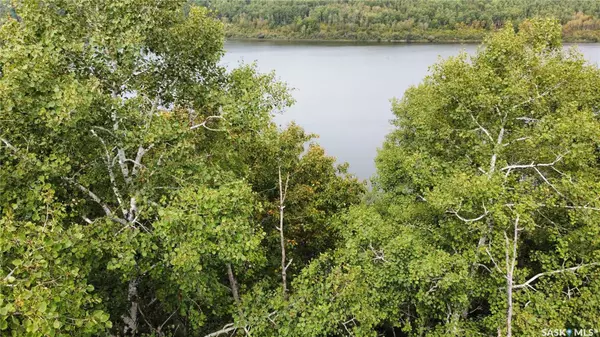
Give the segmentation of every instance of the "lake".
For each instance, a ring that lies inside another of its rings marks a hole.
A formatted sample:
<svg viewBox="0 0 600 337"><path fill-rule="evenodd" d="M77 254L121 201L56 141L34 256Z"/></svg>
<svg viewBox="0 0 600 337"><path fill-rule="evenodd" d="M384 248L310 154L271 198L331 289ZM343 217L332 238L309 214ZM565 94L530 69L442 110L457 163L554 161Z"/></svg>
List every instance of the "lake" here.
<svg viewBox="0 0 600 337"><path fill-rule="evenodd" d="M285 82L294 89L292 93L297 103L284 113L275 117L276 122L283 127L293 120L308 131L319 135L318 143L325 148L328 154L336 157L339 162L349 162L351 172L364 179L371 177L375 172L374 158L386 135L391 130L390 121L393 117L390 101L393 97L401 98L406 89L419 83L428 72L428 67L443 58L458 54L462 50L472 53L476 51L478 45L444 44L371 44L365 45L342 43L296 43L272 41L228 41L225 45L226 53L222 61L225 66L232 67L245 63L257 62L258 69L263 72L275 71L279 79ZM582 44L578 47L589 61L600 65L600 44Z"/></svg>

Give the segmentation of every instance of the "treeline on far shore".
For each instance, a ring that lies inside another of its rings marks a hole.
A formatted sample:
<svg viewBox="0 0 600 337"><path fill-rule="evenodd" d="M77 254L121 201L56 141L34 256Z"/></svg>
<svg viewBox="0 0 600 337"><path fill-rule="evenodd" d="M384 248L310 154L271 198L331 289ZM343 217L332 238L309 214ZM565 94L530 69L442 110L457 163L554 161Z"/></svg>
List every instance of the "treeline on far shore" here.
<svg viewBox="0 0 600 337"><path fill-rule="evenodd" d="M548 0L470 0L450 1L428 0L361 0L357 1L337 0L310 0L288 1L254 0L238 1L216 0L190 0L195 3L213 9L225 25L226 36L230 38L253 39L330 40L412 42L448 42L481 41L487 33L511 23L516 28L525 19L539 17L556 17L562 25L563 40L569 42L600 42L600 2L585 0L562 1Z"/></svg>

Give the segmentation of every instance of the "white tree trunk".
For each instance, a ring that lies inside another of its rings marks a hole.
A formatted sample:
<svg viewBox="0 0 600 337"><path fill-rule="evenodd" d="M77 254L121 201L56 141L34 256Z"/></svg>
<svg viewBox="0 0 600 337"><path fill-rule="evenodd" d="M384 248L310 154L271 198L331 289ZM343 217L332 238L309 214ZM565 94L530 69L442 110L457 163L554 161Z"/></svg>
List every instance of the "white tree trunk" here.
<svg viewBox="0 0 600 337"><path fill-rule="evenodd" d="M130 306L128 316L125 315L122 317L125 324L124 331L125 334L134 335L136 334L138 325L138 318L137 316L139 308L138 299L138 280L134 279L129 282L128 289L128 301L130 302Z"/></svg>
<svg viewBox="0 0 600 337"><path fill-rule="evenodd" d="M507 292L507 305L506 324L507 330L506 337L512 337L512 327L513 305L514 276L514 272L516 264L517 255L518 235L519 230L518 226L519 220L519 215L517 215L514 226L514 233L512 242L512 246L506 232L504 233L505 235L506 247L505 245L506 253L506 274L507 286L506 290Z"/></svg>
<svg viewBox="0 0 600 337"><path fill-rule="evenodd" d="M281 167L279 167L279 190L280 194L279 213L279 225L278 229L280 234L281 260L281 267L282 289L283 297L287 300L287 275L286 271L292 261L286 264L286 251L285 247L284 224L284 217L285 199L289 181L289 173L287 176L284 188L281 172Z"/></svg>

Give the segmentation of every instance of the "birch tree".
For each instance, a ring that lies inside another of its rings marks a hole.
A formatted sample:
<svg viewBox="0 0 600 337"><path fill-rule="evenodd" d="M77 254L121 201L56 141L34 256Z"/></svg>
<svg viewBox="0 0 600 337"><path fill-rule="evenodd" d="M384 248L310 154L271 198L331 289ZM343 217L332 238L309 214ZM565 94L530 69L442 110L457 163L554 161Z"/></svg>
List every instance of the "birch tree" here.
<svg viewBox="0 0 600 337"><path fill-rule="evenodd" d="M469 276L464 285L465 301L450 303L447 333L463 335L473 328L470 317L488 316L476 330L500 336L532 335L553 324L577 324L586 314L575 314L581 300L595 302L588 294L599 287L592 277L598 273L598 246L594 236L598 229L594 223L600 215L598 187L599 168L597 155L599 128L597 116L600 106L600 97L595 89L600 82L600 73L596 67L586 63L575 49L564 50L560 42L560 25L550 20L523 22L518 32L505 28L487 40L475 55L461 54L434 65L429 76L419 85L408 90L403 99L394 103L396 130L389 135L378 158L378 186L388 193L388 202L405 206L403 213L394 213L397 219L410 221L416 215L420 220L420 227L429 239L469 264ZM572 315L558 318L564 309L552 304L550 299L563 301L561 306L571 308ZM560 287L579 290L561 294ZM575 244L579 240L586 241L585 247Z"/></svg>
<svg viewBox="0 0 600 337"><path fill-rule="evenodd" d="M0 334L33 335L214 335L221 332L250 332L247 298L253 289L270 290L281 285L281 270L272 271L270 261L281 258L281 250L295 245L277 234L277 248L273 253L270 243L274 229L271 207L278 198L274 157L305 165L290 183L286 199L285 230L294 236L305 223L321 230L296 238L302 242L332 242L325 226L333 213L359 201L363 186L315 146L303 160L303 148L309 137L297 125L280 131L271 118L293 103L286 86L275 79L275 74L259 74L251 64L229 71L218 65L223 46L222 25L205 9L186 6L186 1L148 1L29 0L14 2L11 16L0 28L0 245ZM288 270L287 281L308 261L307 254L289 250L288 264L293 257L298 270ZM349 187L345 193L335 194L335 187ZM319 243L320 251L329 248Z"/></svg>
<svg viewBox="0 0 600 337"><path fill-rule="evenodd" d="M251 220L260 208L252 189L237 170L245 164L229 155L239 145L255 141L261 130L272 129L271 113L289 104L285 87L273 81L273 75L259 75L251 66L228 72L216 64L222 53L222 26L199 7L184 13L184 1L28 1L14 3L15 17L2 24L0 36L0 111L2 118L0 155L2 195L0 210L2 222L0 329L11 333L88 335L102 331L131 335L181 332L191 333L216 320L203 313L207 311L228 321L233 300L223 279L227 266L260 261L258 249L263 233L258 223Z"/></svg>

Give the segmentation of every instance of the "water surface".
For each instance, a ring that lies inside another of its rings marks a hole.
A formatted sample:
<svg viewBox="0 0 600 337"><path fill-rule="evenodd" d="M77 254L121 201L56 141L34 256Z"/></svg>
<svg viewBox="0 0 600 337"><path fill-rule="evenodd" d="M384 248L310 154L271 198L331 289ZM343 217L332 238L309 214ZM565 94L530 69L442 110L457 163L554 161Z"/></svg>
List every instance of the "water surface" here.
<svg viewBox="0 0 600 337"><path fill-rule="evenodd" d="M375 172L374 158L386 135L392 129L389 122L393 117L389 100L394 97L400 98L409 86L418 84L427 73L429 67L440 59L457 54L462 50L472 53L476 51L478 45L466 44L371 44L363 45L343 43L299 43L264 41L228 41L225 45L226 53L222 62L229 67L236 67L240 62L249 63L256 61L260 71L267 72L274 70L279 78L295 89L292 93L297 103L283 114L276 116L275 121L283 127L293 120L309 132L319 134L318 142L326 149L328 154L336 157L338 161L350 163L350 171L365 179L371 177ZM600 44L583 44L578 47L590 62L600 64Z"/></svg>

